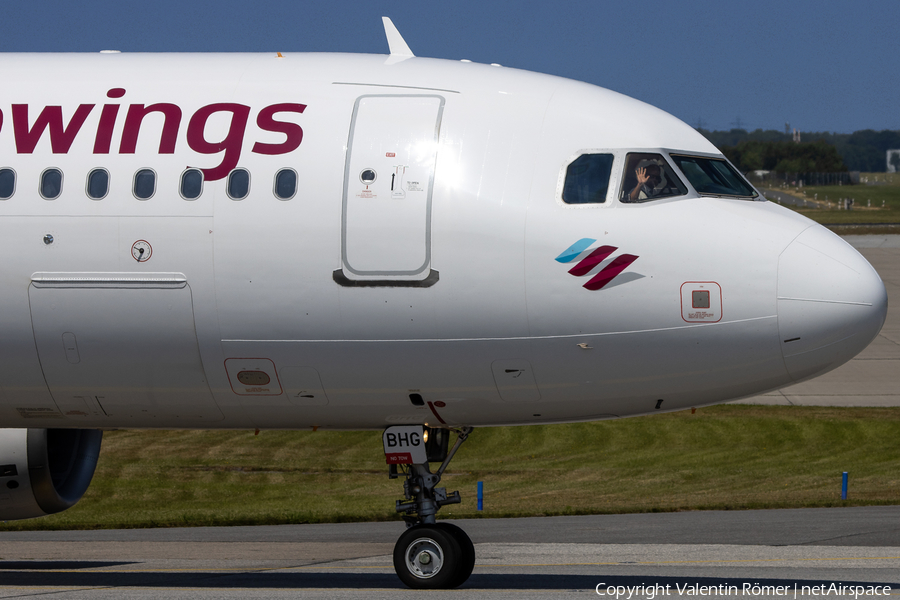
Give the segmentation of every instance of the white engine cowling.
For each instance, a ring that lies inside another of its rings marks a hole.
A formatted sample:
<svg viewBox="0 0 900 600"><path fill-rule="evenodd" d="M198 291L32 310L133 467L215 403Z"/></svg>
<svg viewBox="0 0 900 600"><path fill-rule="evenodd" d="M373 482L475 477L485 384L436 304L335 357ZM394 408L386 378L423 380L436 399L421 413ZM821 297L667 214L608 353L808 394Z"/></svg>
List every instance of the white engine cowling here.
<svg viewBox="0 0 900 600"><path fill-rule="evenodd" d="M93 476L99 455L102 437L102 430L56 429L0 429L0 520L13 520L37 517L60 512L73 506L85 493Z"/></svg>

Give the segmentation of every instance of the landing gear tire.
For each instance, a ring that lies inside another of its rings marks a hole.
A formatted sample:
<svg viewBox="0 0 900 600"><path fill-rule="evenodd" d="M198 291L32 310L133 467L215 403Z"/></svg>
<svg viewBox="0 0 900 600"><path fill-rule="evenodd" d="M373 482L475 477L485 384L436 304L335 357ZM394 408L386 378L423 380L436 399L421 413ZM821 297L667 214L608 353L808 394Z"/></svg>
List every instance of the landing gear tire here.
<svg viewBox="0 0 900 600"><path fill-rule="evenodd" d="M460 548L461 554L461 559L456 576L455 582L451 583L450 587L455 588L465 582L470 576L474 568L476 558L475 553L474 545L468 535L462 529L455 525L449 523L439 522L434 525L435 527L442 528L455 539Z"/></svg>
<svg viewBox="0 0 900 600"><path fill-rule="evenodd" d="M400 580L412 589L448 589L458 587L468 576L460 578L465 562L458 538L447 526L431 525L417 525L406 530L395 545L393 556L395 570ZM474 548L472 554L474 558Z"/></svg>

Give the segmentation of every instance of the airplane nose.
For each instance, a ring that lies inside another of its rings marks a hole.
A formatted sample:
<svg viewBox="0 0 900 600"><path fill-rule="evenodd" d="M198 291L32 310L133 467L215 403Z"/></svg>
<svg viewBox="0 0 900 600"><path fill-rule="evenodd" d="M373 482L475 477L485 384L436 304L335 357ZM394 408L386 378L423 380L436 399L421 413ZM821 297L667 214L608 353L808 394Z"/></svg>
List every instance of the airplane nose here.
<svg viewBox="0 0 900 600"><path fill-rule="evenodd" d="M883 282L872 266L857 251L838 236L818 224L803 231L780 255L778 267L777 311L782 350L787 369L792 378L799 381L835 368L857 355L875 338L885 321L887 310L887 294Z"/></svg>

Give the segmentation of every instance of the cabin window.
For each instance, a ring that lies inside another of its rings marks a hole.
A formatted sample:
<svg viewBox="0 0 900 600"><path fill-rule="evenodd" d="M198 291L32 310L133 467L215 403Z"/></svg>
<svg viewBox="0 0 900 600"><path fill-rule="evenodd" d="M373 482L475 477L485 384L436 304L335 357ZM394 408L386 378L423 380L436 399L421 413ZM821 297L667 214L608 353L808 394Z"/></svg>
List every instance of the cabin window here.
<svg viewBox="0 0 900 600"><path fill-rule="evenodd" d="M12 197L15 191L16 177L16 172L9 168L0 169L0 200L6 200Z"/></svg>
<svg viewBox="0 0 900 600"><path fill-rule="evenodd" d="M135 197L141 200L146 200L152 197L155 193L156 181L156 173L151 169L142 169L137 171L134 177L133 188L133 192Z"/></svg>
<svg viewBox="0 0 900 600"><path fill-rule="evenodd" d="M274 192L277 197L282 200L289 200L296 194L297 182L297 173L293 169L287 168L277 171L275 178L275 188Z"/></svg>
<svg viewBox="0 0 900 600"><path fill-rule="evenodd" d="M747 198L754 198L759 195L746 180L725 160L693 156L670 155L673 160L697 192L701 195L723 196Z"/></svg>
<svg viewBox="0 0 900 600"><path fill-rule="evenodd" d="M188 169L182 173L180 189L181 196L186 200L195 200L201 195L203 187L203 173L198 169Z"/></svg>
<svg viewBox="0 0 900 600"><path fill-rule="evenodd" d="M94 200L100 200L107 196L109 189L110 176L108 170L101 168L97 168L90 171L87 178L87 193L88 197Z"/></svg>
<svg viewBox="0 0 900 600"><path fill-rule="evenodd" d="M562 197L564 202L568 204L596 204L605 202L614 158L612 154L583 154L568 165L565 180Z"/></svg>
<svg viewBox="0 0 900 600"><path fill-rule="evenodd" d="M54 168L48 168L41 174L40 183L40 194L44 199L53 200L60 196L62 188L62 173L60 169Z"/></svg>
<svg viewBox="0 0 900 600"><path fill-rule="evenodd" d="M626 163L620 200L625 203L641 203L659 199L687 194L687 188L660 154L650 153L629 153L626 158Z"/></svg>
<svg viewBox="0 0 900 600"><path fill-rule="evenodd" d="M227 196L233 200L243 200L248 196L250 184L250 173L245 169L235 169L229 174L227 184Z"/></svg>

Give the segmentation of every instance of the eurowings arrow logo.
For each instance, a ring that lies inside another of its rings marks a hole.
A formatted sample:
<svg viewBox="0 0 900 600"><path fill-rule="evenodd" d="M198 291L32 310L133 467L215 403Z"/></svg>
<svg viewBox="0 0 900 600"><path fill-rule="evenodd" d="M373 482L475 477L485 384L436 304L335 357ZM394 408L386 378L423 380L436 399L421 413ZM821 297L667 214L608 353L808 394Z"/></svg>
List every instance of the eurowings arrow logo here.
<svg viewBox="0 0 900 600"><path fill-rule="evenodd" d="M577 277L582 277L590 274L594 274L582 287L592 291L600 290L608 284L640 257L630 254L622 254L616 257L597 272L595 272L597 267L617 251L617 247L606 245L601 246L588 252L597 239L584 238L579 240L554 259L559 263L568 264L580 259L578 263L569 270L570 274Z"/></svg>

